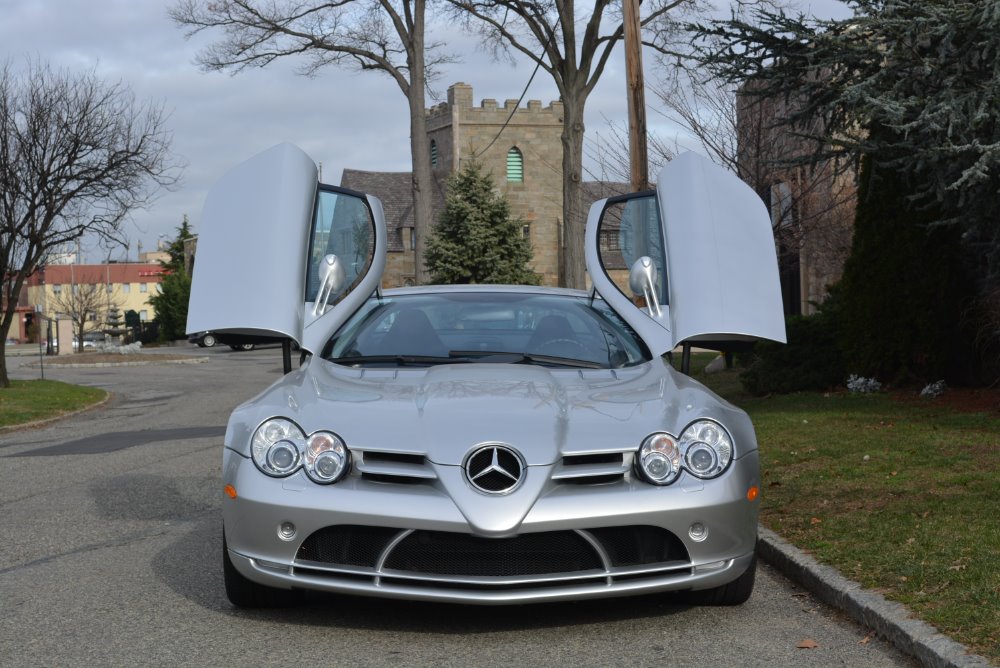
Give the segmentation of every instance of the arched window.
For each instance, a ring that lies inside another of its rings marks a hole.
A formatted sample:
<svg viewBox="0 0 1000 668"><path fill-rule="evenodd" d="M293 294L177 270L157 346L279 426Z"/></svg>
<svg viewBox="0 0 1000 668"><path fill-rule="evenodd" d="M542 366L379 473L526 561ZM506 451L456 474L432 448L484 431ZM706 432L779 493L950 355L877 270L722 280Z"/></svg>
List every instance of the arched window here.
<svg viewBox="0 0 1000 668"><path fill-rule="evenodd" d="M507 182L512 183L523 183L523 156L520 150L515 147L511 147L507 153Z"/></svg>
<svg viewBox="0 0 1000 668"><path fill-rule="evenodd" d="M430 142L430 160L432 167L436 167L438 164L438 149L436 141L432 139Z"/></svg>

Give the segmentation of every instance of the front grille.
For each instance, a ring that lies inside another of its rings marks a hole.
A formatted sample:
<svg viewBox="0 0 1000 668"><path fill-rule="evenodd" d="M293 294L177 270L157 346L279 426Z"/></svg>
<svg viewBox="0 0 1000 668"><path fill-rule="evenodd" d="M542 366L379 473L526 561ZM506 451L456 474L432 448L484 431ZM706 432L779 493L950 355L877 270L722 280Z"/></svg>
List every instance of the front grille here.
<svg viewBox="0 0 1000 668"><path fill-rule="evenodd" d="M688 554L682 542L670 532L658 527L648 526L628 526L593 529L589 531L600 543L607 554L613 566L619 567L643 565L688 559Z"/></svg>
<svg viewBox="0 0 1000 668"><path fill-rule="evenodd" d="M394 548L385 565L387 569L443 575L486 576L502 577L583 571L604 568L601 560L591 545L574 531L563 531L527 534L511 538L493 539L454 533L426 531L415 531Z"/></svg>
<svg viewBox="0 0 1000 668"><path fill-rule="evenodd" d="M674 568L687 563L690 558L681 540L665 529L651 526L630 526L531 533L509 538L487 538L452 532L420 531L351 525L325 527L310 535L298 549L297 560L303 562L375 569L384 557L383 572L419 574L441 576L512 577L575 573L605 569L605 559L610 570L661 564ZM389 550L389 546L397 538L402 539Z"/></svg>
<svg viewBox="0 0 1000 668"><path fill-rule="evenodd" d="M375 567L379 557L392 539L401 530L390 528L344 525L323 528L313 533L302 544L297 553L297 559L325 563L370 567Z"/></svg>

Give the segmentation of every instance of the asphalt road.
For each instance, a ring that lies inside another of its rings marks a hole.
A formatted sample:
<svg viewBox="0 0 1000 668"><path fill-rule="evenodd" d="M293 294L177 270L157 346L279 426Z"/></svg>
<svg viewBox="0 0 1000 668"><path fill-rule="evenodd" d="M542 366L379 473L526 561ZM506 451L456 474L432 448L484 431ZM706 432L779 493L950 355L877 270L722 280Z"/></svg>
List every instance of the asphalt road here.
<svg viewBox="0 0 1000 668"><path fill-rule="evenodd" d="M46 369L46 377L105 388L115 394L106 407L43 427L0 433L0 666L168 666L349 665L798 666L911 666L912 662L838 613L822 605L767 566L760 568L754 597L738 608L689 608L662 596L528 607L475 608L316 595L296 609L246 612L232 608L224 596L220 560L221 438L229 410L280 376L280 349L235 353L226 348L175 350L209 356L208 363L114 368ZM8 358L13 378L38 378L30 358ZM819 645L814 649L796 648L804 639Z"/></svg>

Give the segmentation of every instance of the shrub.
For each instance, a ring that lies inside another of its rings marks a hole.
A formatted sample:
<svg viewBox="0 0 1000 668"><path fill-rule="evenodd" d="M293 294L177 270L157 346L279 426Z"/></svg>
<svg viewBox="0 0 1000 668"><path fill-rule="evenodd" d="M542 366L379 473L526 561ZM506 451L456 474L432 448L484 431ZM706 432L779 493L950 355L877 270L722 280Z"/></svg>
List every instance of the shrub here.
<svg viewBox="0 0 1000 668"><path fill-rule="evenodd" d="M786 318L787 345L767 341L755 344L749 367L739 376L747 392L758 395L809 390L824 390L842 383L847 374L840 348L840 312L838 299L832 293L817 314L809 316L790 316Z"/></svg>

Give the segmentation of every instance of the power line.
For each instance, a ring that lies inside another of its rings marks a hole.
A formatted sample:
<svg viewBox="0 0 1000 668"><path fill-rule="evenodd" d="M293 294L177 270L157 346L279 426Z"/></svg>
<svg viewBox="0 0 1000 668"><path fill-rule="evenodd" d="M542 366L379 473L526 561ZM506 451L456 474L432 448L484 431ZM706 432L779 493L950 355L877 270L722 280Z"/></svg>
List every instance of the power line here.
<svg viewBox="0 0 1000 668"><path fill-rule="evenodd" d="M536 65L516 104L500 129L495 136L487 146L473 155L473 159L477 158L484 154L499 138L508 125L519 108L535 76L541 65L541 58L536 60Z"/></svg>

